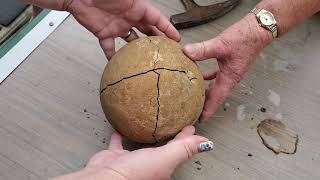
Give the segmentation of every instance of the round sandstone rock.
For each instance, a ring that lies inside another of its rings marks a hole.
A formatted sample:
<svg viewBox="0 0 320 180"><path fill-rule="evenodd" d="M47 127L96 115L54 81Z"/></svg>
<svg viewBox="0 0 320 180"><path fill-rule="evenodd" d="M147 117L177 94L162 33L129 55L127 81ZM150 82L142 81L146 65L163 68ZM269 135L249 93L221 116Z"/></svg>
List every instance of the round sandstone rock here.
<svg viewBox="0 0 320 180"><path fill-rule="evenodd" d="M201 114L204 102L204 83L203 78L195 63L194 63L184 55L179 44L172 40L162 37L147 37L138 39L126 45L115 54L106 67L102 77L100 88L101 92L100 96L102 107L107 119L113 127L123 135L132 140L142 143L153 143L167 140L175 135L186 126L194 124Z"/></svg>

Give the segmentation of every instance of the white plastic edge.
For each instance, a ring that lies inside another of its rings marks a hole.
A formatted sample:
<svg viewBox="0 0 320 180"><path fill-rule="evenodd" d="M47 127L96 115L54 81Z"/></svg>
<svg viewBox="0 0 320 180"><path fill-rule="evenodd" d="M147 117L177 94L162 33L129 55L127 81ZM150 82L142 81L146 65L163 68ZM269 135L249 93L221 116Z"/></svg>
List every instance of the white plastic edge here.
<svg viewBox="0 0 320 180"><path fill-rule="evenodd" d="M28 33L13 47L0 59L0 85L27 57L53 32L69 15L69 12L54 11L50 11L48 15L47 15Z"/></svg>

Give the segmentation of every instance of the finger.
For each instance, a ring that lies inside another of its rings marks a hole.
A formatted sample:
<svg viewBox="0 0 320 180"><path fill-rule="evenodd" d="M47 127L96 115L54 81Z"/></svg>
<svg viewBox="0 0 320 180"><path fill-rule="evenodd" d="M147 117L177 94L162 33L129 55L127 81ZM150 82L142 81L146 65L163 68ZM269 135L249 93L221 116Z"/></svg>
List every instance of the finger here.
<svg viewBox="0 0 320 180"><path fill-rule="evenodd" d="M202 74L204 78L204 80L210 80L215 79L218 71L214 69L209 69L211 70L204 71Z"/></svg>
<svg viewBox="0 0 320 180"><path fill-rule="evenodd" d="M194 155L198 153L200 153L199 148L200 144L201 144L208 141L208 139L200 136L197 136L193 135L173 142L164 146L157 148L157 157L161 157L160 164L161 165L166 166L170 166L169 168L173 170L181 163L190 158Z"/></svg>
<svg viewBox="0 0 320 180"><path fill-rule="evenodd" d="M168 37L176 41L180 41L181 39L179 32L176 29L169 21L166 17L162 15L160 11L154 7L150 5L146 5L148 6L146 10L145 11L145 15L143 18L143 22L145 22L147 24L154 26Z"/></svg>
<svg viewBox="0 0 320 180"><path fill-rule="evenodd" d="M206 93L206 98L203 111L201 115L200 120L201 122L206 121L213 115L221 104L222 104L232 88L234 87L235 83L235 82L220 72L218 72L216 78L214 82L211 82L209 89Z"/></svg>
<svg viewBox="0 0 320 180"><path fill-rule="evenodd" d="M191 44L187 44L183 49L184 53L190 58L195 61L199 61L204 60L211 58L221 58L227 56L229 53L230 52L229 47L225 41L218 37L207 41Z"/></svg>
<svg viewBox="0 0 320 180"><path fill-rule="evenodd" d="M132 29L128 30L130 31L130 35L126 37L127 36L124 36L121 38L127 42L130 42L139 38L138 34Z"/></svg>
<svg viewBox="0 0 320 180"><path fill-rule="evenodd" d="M108 149L111 150L123 150L122 142L122 138L120 134L116 132L112 134L109 145Z"/></svg>
<svg viewBox="0 0 320 180"><path fill-rule="evenodd" d="M148 36L164 36L164 34L156 28L153 26L140 24L136 26L138 30Z"/></svg>
<svg viewBox="0 0 320 180"><path fill-rule="evenodd" d="M110 22L105 24L103 28L96 32L94 32L94 35L99 39L105 39L113 37L126 37L131 29L132 26L126 21L122 19L115 19Z"/></svg>
<svg viewBox="0 0 320 180"><path fill-rule="evenodd" d="M193 135L195 132L195 127L193 126L188 126L184 128L183 128L179 134L178 133L174 139L175 140L183 139L183 138Z"/></svg>
<svg viewBox="0 0 320 180"><path fill-rule="evenodd" d="M115 42L114 38L106 38L108 39L104 39L99 41L100 45L102 48L108 60L112 59L111 58L115 53Z"/></svg>

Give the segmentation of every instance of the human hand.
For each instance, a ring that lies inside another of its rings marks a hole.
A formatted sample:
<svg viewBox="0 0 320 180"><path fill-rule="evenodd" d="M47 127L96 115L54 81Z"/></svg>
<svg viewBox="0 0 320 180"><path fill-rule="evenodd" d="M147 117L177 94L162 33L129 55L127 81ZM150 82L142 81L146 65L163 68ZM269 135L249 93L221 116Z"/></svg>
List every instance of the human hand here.
<svg viewBox="0 0 320 180"><path fill-rule="evenodd" d="M77 21L94 34L99 40L100 44L109 60L115 53L115 37L126 37L132 27L136 27L138 30L147 35L165 35L174 40L179 41L180 37L179 33L161 12L145 0L73 0L67 8L66 6L66 10L73 14ZM127 41L131 41L139 37L137 35L134 31L130 38L126 39Z"/></svg>
<svg viewBox="0 0 320 180"><path fill-rule="evenodd" d="M100 44L109 60L115 53L115 37L126 37L132 27L136 27L138 30L147 35L153 35L158 36L164 35L176 41L180 41L180 34L162 13L146 0L57 0L53 1L43 0L21 0L25 2L34 4L41 7L70 12L75 17L77 21L95 35L99 40ZM137 35L134 31L131 36L124 40L131 41L139 37Z"/></svg>
<svg viewBox="0 0 320 180"><path fill-rule="evenodd" d="M249 69L250 66L255 60L264 47L272 41L272 34L258 25L254 15L250 14L243 19L227 29L216 37L210 40L199 43L186 45L183 50L184 50L185 54L195 61L200 61L212 58L216 58L218 63L218 69L214 68L203 73L204 80L211 80L209 86L206 90L206 99L203 111L199 121L206 121L212 116L223 102L230 91L236 84L242 80L245 74Z"/></svg>
<svg viewBox="0 0 320 180"><path fill-rule="evenodd" d="M147 148L138 150L131 152L123 149L121 137L118 133L114 133L111 138L108 150L101 151L92 157L89 161L84 170L80 172L61 177L58 180L79 179L81 180L90 178L99 180L100 179L147 180L169 180L171 175L176 167L183 162L199 152L199 144L207 145L209 140L203 137L194 135L195 129L193 126L188 126L181 131L175 138L166 145L155 148ZM211 147L206 149L201 149L207 151L212 149Z"/></svg>

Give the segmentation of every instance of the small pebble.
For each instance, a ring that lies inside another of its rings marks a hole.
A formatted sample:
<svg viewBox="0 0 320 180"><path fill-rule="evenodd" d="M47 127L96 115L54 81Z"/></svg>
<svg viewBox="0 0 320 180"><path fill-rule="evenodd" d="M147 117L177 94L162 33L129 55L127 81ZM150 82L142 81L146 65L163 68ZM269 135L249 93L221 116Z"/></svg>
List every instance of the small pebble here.
<svg viewBox="0 0 320 180"><path fill-rule="evenodd" d="M201 170L202 168L201 167L197 167L197 170Z"/></svg>
<svg viewBox="0 0 320 180"><path fill-rule="evenodd" d="M87 109L84 109L84 112L87 112Z"/></svg>
<svg viewBox="0 0 320 180"><path fill-rule="evenodd" d="M259 110L264 113L266 112L266 108L263 107Z"/></svg>
<svg viewBox="0 0 320 180"><path fill-rule="evenodd" d="M250 157L254 156L250 153L248 153L248 156Z"/></svg>

